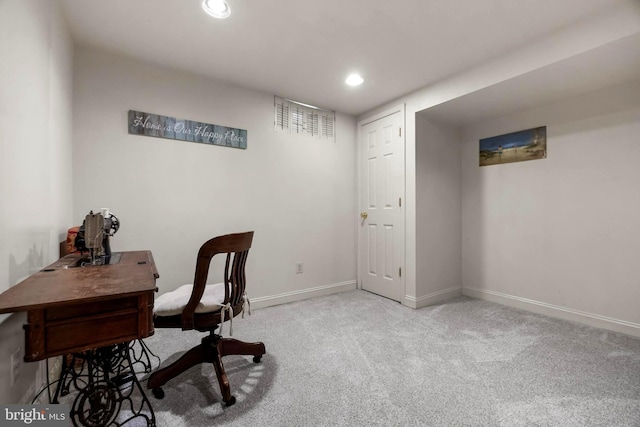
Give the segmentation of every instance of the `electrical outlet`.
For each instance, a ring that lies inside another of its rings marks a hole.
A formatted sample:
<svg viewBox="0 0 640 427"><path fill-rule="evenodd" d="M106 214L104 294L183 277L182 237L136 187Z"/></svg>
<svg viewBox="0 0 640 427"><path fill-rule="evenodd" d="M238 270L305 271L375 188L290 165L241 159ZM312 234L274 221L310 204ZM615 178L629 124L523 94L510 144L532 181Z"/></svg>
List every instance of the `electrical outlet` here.
<svg viewBox="0 0 640 427"><path fill-rule="evenodd" d="M18 378L20 373L21 363L21 349L19 348L11 354L10 367L11 365L11 387L15 384Z"/></svg>
<svg viewBox="0 0 640 427"><path fill-rule="evenodd" d="M303 273L303 263L299 262L297 262L296 265L296 274L300 274Z"/></svg>

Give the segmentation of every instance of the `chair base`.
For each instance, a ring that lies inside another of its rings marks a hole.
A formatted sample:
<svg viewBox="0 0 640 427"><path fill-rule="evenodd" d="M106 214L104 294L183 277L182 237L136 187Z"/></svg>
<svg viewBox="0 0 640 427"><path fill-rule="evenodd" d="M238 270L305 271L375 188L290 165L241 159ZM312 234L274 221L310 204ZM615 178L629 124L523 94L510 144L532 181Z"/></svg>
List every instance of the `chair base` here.
<svg viewBox="0 0 640 427"><path fill-rule="evenodd" d="M224 338L219 335L213 334L204 337L199 345L189 350L179 359L170 365L156 371L150 375L146 387L153 390L155 398L161 398L165 395L161 388L169 381L192 367L202 363L213 363L223 399L227 407L235 404L235 397L231 395L229 382L221 358L228 355L254 355L253 361L258 363L266 351L263 342L249 343L230 338Z"/></svg>

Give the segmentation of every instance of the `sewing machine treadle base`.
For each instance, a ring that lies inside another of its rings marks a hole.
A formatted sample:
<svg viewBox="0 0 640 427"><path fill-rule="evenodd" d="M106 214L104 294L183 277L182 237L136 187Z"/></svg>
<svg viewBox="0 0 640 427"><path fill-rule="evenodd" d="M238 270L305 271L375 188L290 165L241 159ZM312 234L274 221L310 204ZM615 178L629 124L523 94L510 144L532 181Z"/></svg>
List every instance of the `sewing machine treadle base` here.
<svg viewBox="0 0 640 427"><path fill-rule="evenodd" d="M130 343L122 343L70 355L64 358L61 375L53 399L53 403L59 403L59 397L68 395L73 387L78 391L71 406L70 416L74 426L95 427L120 426L141 421L152 427L156 426L155 413L138 380L134 368L136 361L132 361L130 351Z"/></svg>

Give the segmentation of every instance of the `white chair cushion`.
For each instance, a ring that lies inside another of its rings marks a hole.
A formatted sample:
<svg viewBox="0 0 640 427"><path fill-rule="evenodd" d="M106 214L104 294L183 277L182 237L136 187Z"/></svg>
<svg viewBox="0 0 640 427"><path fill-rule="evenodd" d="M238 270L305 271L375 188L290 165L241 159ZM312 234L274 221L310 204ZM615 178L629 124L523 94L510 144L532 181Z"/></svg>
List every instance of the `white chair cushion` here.
<svg viewBox="0 0 640 427"><path fill-rule="evenodd" d="M165 293L156 298L154 302L154 313L159 316L169 316L181 314L183 310L186 306L190 298L194 284L185 284L173 291ZM218 283L216 284L206 285L205 290L200 302L196 308L195 313L201 313L213 312L220 309L223 303L225 295L224 287L224 283Z"/></svg>

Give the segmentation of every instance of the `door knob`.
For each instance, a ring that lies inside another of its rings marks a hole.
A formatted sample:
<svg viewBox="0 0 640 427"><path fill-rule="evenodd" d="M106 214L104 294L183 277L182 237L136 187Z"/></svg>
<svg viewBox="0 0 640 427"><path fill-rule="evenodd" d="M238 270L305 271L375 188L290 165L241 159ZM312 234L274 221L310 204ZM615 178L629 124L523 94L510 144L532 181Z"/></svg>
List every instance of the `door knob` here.
<svg viewBox="0 0 640 427"><path fill-rule="evenodd" d="M368 213L366 212L361 212L360 215L362 219L366 219L368 217Z"/></svg>

